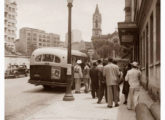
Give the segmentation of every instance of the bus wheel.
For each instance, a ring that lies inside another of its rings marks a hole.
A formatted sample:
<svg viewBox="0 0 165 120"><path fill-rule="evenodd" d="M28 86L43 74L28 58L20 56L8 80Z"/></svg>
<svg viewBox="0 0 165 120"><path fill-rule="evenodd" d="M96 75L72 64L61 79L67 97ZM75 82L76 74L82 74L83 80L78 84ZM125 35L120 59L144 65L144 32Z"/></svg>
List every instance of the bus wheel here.
<svg viewBox="0 0 165 120"><path fill-rule="evenodd" d="M47 85L43 85L44 89L46 90L50 90L51 88L51 87Z"/></svg>

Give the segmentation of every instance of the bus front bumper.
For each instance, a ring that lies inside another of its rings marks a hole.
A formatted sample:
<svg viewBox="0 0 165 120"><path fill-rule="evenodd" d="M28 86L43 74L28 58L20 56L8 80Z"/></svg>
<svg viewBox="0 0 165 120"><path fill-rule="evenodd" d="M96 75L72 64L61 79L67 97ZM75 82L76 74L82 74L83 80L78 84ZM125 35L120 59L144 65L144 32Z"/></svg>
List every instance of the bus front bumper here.
<svg viewBox="0 0 165 120"><path fill-rule="evenodd" d="M46 81L41 80L43 81L40 80L33 80L29 79L28 83L34 84L37 85L46 85L54 87L60 86L58 87L66 87L67 85L67 83L55 82L53 82L51 81L52 82Z"/></svg>

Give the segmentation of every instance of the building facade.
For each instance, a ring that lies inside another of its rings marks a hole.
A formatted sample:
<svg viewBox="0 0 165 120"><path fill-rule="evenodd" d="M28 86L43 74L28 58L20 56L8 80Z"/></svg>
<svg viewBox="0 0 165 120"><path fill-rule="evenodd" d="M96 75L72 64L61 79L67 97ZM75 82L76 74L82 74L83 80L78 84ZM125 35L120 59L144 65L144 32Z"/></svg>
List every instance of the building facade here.
<svg viewBox="0 0 165 120"><path fill-rule="evenodd" d="M18 52L20 52L24 53L24 54L29 56L34 50L34 49L44 47L58 47L58 46L60 42L60 36L58 34L50 33L46 33L45 31L37 29L29 28L25 27L25 28L20 29L19 37L19 41L18 41L16 46L18 47L16 48Z"/></svg>
<svg viewBox="0 0 165 120"><path fill-rule="evenodd" d="M125 22L119 22L118 25L120 40L121 44L126 46L130 48L130 52L131 56L132 56L131 61L137 61L140 63L142 72L142 80L141 82L143 86L147 89L152 97L157 100L160 100L160 67L161 63L160 58L160 0L125 0Z"/></svg>
<svg viewBox="0 0 165 120"><path fill-rule="evenodd" d="M75 42L81 42L82 40L82 34L80 30L75 29L74 31L73 29L71 35L72 33L72 37L71 40L72 38L72 43ZM65 36L65 45L67 48L68 42L68 33L66 33Z"/></svg>
<svg viewBox="0 0 165 120"><path fill-rule="evenodd" d="M5 49L7 49L13 52L14 50L15 52L15 46L14 42L16 38L16 29L17 31L16 27L17 19L16 21L17 11L17 6L16 2L12 2L9 0L5 0L5 4L4 15L5 21L4 19L5 26L4 30L5 36L4 35L5 41Z"/></svg>

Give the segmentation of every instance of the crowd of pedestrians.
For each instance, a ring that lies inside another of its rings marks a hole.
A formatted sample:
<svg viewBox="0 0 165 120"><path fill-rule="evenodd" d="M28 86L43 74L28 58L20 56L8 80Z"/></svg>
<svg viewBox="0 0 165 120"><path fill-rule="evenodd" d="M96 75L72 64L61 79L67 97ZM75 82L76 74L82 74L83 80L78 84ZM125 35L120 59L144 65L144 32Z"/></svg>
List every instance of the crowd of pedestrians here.
<svg viewBox="0 0 165 120"><path fill-rule="evenodd" d="M116 61L111 58L107 59L109 60L97 60L97 62L89 63L85 63L82 67L82 63L81 60L78 60L76 65L74 67L74 71L75 89L75 93L81 94L80 90L82 81L84 82L84 86L85 86L84 92L87 93L91 91L91 94L93 99L98 98L97 103L100 104L104 96L108 108L117 107L119 106L120 98L120 84L123 83L123 87L122 92L124 94L124 98L125 98L124 104L127 104L127 108L130 110L133 110L138 101L138 93L140 89L140 85L141 73L138 67L138 63L137 62L129 63L122 71L117 64L117 61Z"/></svg>

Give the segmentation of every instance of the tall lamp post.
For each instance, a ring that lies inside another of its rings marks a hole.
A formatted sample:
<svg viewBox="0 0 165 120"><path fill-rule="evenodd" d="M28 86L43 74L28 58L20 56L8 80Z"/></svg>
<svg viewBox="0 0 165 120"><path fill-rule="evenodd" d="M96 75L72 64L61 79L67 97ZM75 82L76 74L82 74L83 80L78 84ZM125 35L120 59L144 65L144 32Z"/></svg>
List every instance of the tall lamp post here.
<svg viewBox="0 0 165 120"><path fill-rule="evenodd" d="M64 101L73 101L74 99L74 98L72 94L71 88L72 82L72 72L71 57L71 12L72 4L73 0L67 0L68 4L67 7L68 5L68 52L67 56L68 54L67 59L68 66L67 71L67 84L65 96L63 98Z"/></svg>

